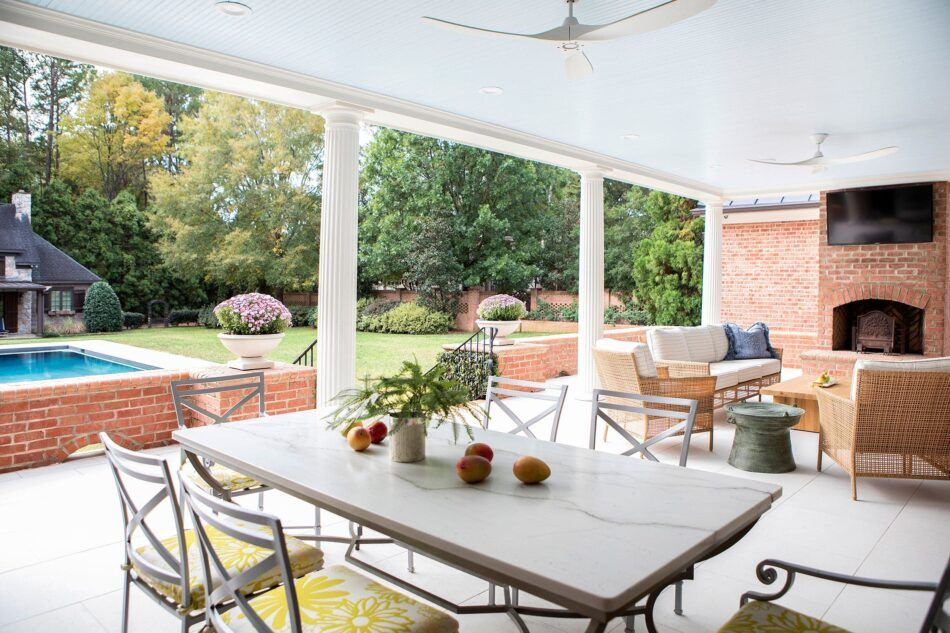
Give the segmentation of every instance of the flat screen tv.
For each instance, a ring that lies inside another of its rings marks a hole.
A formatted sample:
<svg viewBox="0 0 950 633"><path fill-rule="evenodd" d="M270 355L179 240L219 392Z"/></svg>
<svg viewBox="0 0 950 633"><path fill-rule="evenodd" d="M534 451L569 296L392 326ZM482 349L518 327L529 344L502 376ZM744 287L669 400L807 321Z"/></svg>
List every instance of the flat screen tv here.
<svg viewBox="0 0 950 633"><path fill-rule="evenodd" d="M933 241L933 184L925 184L887 188L859 189L827 193L827 228L829 245L888 244L899 243L920 243Z"/></svg>

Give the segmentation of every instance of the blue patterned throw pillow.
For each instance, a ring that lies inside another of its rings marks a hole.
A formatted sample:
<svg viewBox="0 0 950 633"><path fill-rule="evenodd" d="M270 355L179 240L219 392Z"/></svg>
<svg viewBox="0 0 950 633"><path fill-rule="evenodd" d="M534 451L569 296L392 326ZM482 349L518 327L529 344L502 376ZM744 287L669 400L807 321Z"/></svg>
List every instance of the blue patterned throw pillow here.
<svg viewBox="0 0 950 633"><path fill-rule="evenodd" d="M769 329L765 323L757 322L745 330L734 323L722 324L729 344L729 348L724 360L738 360L768 358L777 358L769 339Z"/></svg>

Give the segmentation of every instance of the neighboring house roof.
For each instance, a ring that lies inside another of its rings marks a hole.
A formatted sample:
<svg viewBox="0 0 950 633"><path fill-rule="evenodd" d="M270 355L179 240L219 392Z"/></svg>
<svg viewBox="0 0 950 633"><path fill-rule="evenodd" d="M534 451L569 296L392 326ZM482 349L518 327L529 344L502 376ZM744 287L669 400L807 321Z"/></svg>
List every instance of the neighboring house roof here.
<svg viewBox="0 0 950 633"><path fill-rule="evenodd" d="M33 232L28 220L16 218L16 207L11 204L0 205L0 253L15 254L17 266L27 264L33 266L32 282L36 283L53 284L57 283L90 284L100 280L99 277L49 242Z"/></svg>

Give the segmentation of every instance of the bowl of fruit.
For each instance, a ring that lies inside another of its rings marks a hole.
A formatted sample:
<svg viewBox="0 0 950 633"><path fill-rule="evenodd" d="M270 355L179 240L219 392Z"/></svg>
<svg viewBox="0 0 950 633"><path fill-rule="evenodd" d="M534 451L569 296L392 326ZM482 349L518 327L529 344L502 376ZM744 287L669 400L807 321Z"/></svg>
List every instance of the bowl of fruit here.
<svg viewBox="0 0 950 633"><path fill-rule="evenodd" d="M817 379L813 381L813 384L819 387L824 388L830 387L834 385L838 382L828 371L824 371Z"/></svg>

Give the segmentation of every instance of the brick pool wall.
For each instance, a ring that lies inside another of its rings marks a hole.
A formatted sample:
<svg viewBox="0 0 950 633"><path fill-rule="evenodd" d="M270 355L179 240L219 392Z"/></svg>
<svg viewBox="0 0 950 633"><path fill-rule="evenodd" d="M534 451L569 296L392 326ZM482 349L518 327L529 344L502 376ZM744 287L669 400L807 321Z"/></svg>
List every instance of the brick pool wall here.
<svg viewBox="0 0 950 633"><path fill-rule="evenodd" d="M121 444L133 450L171 444L171 432L178 428L169 384L175 380L223 373L224 367L197 370L157 370L112 377L93 377L0 387L0 472L37 467L61 462L78 449L98 442L98 432L107 431ZM265 373L266 410L269 415L315 408L316 369L280 364ZM241 418L257 414L254 405L241 412ZM228 404L209 400L208 405L219 410Z"/></svg>

